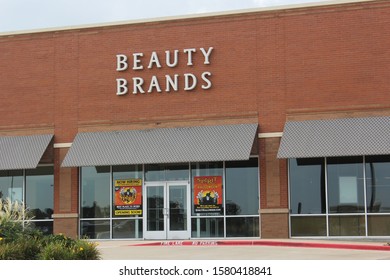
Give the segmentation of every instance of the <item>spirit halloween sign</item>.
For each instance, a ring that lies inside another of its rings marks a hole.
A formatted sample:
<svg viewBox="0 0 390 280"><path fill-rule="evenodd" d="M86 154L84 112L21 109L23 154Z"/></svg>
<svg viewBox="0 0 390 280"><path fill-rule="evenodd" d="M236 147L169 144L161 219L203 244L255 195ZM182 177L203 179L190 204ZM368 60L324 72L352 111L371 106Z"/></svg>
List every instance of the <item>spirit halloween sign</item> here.
<svg viewBox="0 0 390 280"><path fill-rule="evenodd" d="M142 215L142 179L129 179L127 180L115 180L114 189L115 187L114 208L114 212L115 216L119 216Z"/></svg>
<svg viewBox="0 0 390 280"><path fill-rule="evenodd" d="M222 176L195 176L194 179L194 209L195 213L203 213L222 212L222 203L223 199L222 194Z"/></svg>
<svg viewBox="0 0 390 280"><path fill-rule="evenodd" d="M117 54L116 57L117 72L125 73L129 70L132 75L129 77L122 77L116 79L117 90L116 95L126 95L130 90L132 94L145 93L179 91L180 88L186 91L190 91L199 87L204 90L210 89L212 85L211 78L211 74L208 70L197 75L188 71L183 71L184 73L169 75L164 73L160 75L145 76L148 70L159 69L176 68L179 64L183 65L187 68L192 70L196 65L195 61L204 65L209 65L213 47L202 48L190 48L179 50L167 50L163 53L154 51L149 54L145 54L141 52L133 53L129 56L125 54ZM140 77L141 73L143 77Z"/></svg>

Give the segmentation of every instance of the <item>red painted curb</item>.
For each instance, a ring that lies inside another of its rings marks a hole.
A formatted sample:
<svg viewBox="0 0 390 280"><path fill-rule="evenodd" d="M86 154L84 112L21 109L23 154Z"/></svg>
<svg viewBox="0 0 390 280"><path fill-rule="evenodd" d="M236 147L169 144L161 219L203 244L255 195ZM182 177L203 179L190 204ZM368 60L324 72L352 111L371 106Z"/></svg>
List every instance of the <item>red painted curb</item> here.
<svg viewBox="0 0 390 280"><path fill-rule="evenodd" d="M144 243L137 244L128 246L266 246L289 247L298 247L313 248L336 249L366 250L386 251L390 251L390 246L386 245L355 244L337 243L330 243L308 242L299 242L277 241L255 240L226 240L224 241L163 241Z"/></svg>

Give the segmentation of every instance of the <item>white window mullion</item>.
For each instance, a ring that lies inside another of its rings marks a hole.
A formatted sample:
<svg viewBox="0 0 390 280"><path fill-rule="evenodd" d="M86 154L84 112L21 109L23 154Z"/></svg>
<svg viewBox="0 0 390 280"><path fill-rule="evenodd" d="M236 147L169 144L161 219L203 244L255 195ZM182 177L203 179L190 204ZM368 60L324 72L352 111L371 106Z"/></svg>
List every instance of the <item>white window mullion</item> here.
<svg viewBox="0 0 390 280"><path fill-rule="evenodd" d="M366 174L365 161L366 159L364 155L363 158L363 177L364 195L364 206L365 212L364 210L365 220L365 236L368 236L368 223L367 206L367 191L366 178Z"/></svg>
<svg viewBox="0 0 390 280"><path fill-rule="evenodd" d="M328 203L328 188L327 171L327 159L325 156L324 160L324 164L325 180L325 189L326 207L326 229L327 237L329 237L329 213L328 208L329 210Z"/></svg>

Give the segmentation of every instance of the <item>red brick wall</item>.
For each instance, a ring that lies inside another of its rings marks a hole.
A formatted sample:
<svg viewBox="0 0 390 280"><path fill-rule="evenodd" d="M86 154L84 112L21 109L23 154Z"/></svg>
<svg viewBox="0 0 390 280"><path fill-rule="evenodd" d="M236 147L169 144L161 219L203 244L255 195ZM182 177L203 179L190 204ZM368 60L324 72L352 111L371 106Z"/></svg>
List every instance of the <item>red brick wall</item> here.
<svg viewBox="0 0 390 280"><path fill-rule="evenodd" d="M69 148L56 148L54 154L54 228L53 230L55 234L61 233L71 237L76 237L78 234L78 218L79 204L78 173L78 168L61 168L60 166Z"/></svg>
<svg viewBox="0 0 390 280"><path fill-rule="evenodd" d="M58 218L54 219L54 227L53 229L54 233L58 234L62 234L69 237L76 238L78 235L78 219L76 218Z"/></svg>
<svg viewBox="0 0 390 280"><path fill-rule="evenodd" d="M61 168L60 166L68 150L67 148L62 148L60 149L55 149L55 161L54 176L55 180L54 205L54 212L62 214L76 213L78 210L79 197L78 184L78 168Z"/></svg>
<svg viewBox="0 0 390 280"><path fill-rule="evenodd" d="M43 128L54 129L56 143L71 142L78 131L125 128L179 125L241 122L245 118L258 119L261 133L282 131L286 118L302 119L322 116L331 117L356 114L363 115L390 115L390 36L390 1L370 1L361 3L241 14L114 26L4 36L0 36L0 86L1 104L0 132ZM123 96L116 96L116 78L126 78L130 83L133 76L145 77L146 90L152 75L157 75L164 91L165 84L163 80L165 75L192 73L198 76L205 71L211 71L212 88L208 90L197 89L189 92L183 90L183 80L180 80L179 91L134 95L130 92ZM116 72L116 54L126 54L132 61L132 52L144 52L143 64L146 69L152 51L156 51L163 64L165 50L180 50L179 65L174 68L148 69L141 71L128 70L124 72ZM279 177L271 179L281 196L277 200L271 190L267 192L266 177L261 177L262 191L261 205L266 208L268 204L281 209L288 207L286 162L274 160L272 165ZM72 197L67 206L61 206L56 202L56 213L65 208L77 213L77 172L72 170L71 175L72 187ZM184 48L198 48L194 57L194 66L187 66L183 52ZM199 51L201 47L214 47L210 59L211 65L203 65L203 57ZM271 173L264 158L261 162L261 176ZM260 154L266 153L265 144L260 143ZM56 165L60 164L60 155L56 153ZM60 172L57 165L56 176Z"/></svg>
<svg viewBox="0 0 390 280"><path fill-rule="evenodd" d="M390 98L388 94L390 57L389 37L384 35L390 31L390 4L385 1L323 7L273 11L248 14L138 24L0 37L0 72L0 85L2 97L0 128L32 127L47 125L55 128L56 142L71 142L80 126L103 124L117 124L161 122L178 118L189 120L247 114L258 115L261 132L282 131L287 113L305 110L318 111L358 110L388 106ZM205 71L211 71L213 87L209 90L197 89L191 92L184 91L116 96L116 78L123 77L131 81L132 76L143 76L147 87L149 78L155 73L160 79L162 88L164 75L191 73L199 74ZM122 53L128 55L130 60L132 52L143 52L146 66L152 51L157 51L163 63L164 50L206 47L214 46L210 65L202 65L203 58L198 50L194 57L194 66L185 66L184 53L180 53L179 66L175 68L147 69L140 71L128 70L124 72L116 72L116 54Z"/></svg>
<svg viewBox="0 0 390 280"><path fill-rule="evenodd" d="M288 222L288 217L289 217L287 213L263 213L261 216L261 237L265 239L278 239L287 238L289 237Z"/></svg>

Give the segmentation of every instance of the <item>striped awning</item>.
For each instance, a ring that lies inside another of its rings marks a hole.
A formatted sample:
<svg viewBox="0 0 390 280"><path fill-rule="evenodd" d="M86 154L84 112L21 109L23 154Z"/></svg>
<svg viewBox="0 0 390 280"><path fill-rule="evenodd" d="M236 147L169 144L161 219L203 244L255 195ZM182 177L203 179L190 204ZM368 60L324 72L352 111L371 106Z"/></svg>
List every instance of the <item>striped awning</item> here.
<svg viewBox="0 0 390 280"><path fill-rule="evenodd" d="M77 134L72 145L62 163L62 167L117 165L135 164L164 163L199 162L212 161L245 160L249 159L252 148L256 135L258 124L237 124L233 125L207 126L176 128L163 128L144 130L110 131L108 132L86 132Z"/></svg>
<svg viewBox="0 0 390 280"><path fill-rule="evenodd" d="M36 168L44 153L53 137L52 133L45 135L16 136L0 136L0 170L7 170L30 169Z"/></svg>
<svg viewBox="0 0 390 280"><path fill-rule="evenodd" d="M285 125L277 158L302 158L325 157L372 155L381 155L390 154L390 117L367 117L365 118L351 118L323 120L293 121L288 121Z"/></svg>

